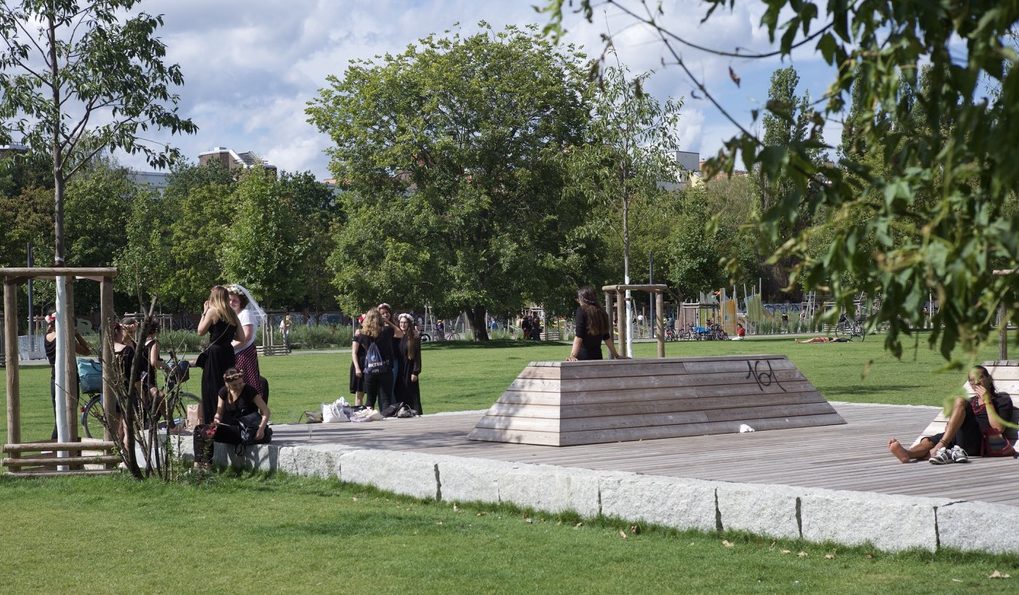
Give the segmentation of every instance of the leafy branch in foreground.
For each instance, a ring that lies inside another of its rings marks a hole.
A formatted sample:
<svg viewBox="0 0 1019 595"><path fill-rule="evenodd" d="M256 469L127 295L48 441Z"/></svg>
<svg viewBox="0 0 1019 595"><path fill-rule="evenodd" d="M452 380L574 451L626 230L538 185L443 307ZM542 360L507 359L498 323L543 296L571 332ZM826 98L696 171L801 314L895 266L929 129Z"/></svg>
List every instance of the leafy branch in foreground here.
<svg viewBox="0 0 1019 595"><path fill-rule="evenodd" d="M1019 151L1013 150L1019 122L1019 78L1013 32L1019 17L1019 2L1014 0L937 3L904 3L891 0L831 0L823 4L798 0L765 0L761 22L777 55L788 58L796 47L813 48L835 73L823 105L812 106L809 131L801 141L769 146L723 108L703 82L694 77L679 52L683 39L667 30L660 5L653 8L646 0L579 1L576 7L591 21L594 6L613 6L656 32L666 54L738 130L708 167L731 173L738 163L760 174L772 186L784 185L783 199L761 213L764 232L779 248L772 261L794 262L790 282L830 293L839 305L852 311L854 298L863 291L881 302L870 325L887 324L886 348L901 356L903 338L923 321L923 305L932 293L940 304L929 341L949 361L958 346L973 355L994 329L1016 316L1019 275L995 273L1017 269L1019 217L1015 190L1019 181ZM821 133L828 122L841 122L851 102L855 151L844 151L838 163L811 160L818 150L830 150ZM563 8L574 4L552 0L542 9L551 16L548 31L561 32ZM800 226L800 221L826 220L826 251L816 251L819 226ZM736 0L708 0L707 24L720 9L734 9ZM703 51L725 56L729 53L701 47Z"/></svg>

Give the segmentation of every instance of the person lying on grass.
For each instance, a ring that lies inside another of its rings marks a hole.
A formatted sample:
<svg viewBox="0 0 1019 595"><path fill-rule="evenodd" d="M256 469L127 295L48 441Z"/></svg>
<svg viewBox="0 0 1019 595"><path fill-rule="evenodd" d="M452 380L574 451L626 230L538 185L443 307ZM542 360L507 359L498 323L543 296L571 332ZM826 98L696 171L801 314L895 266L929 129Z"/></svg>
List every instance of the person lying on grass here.
<svg viewBox="0 0 1019 595"><path fill-rule="evenodd" d="M967 384L975 394L972 398L965 396L955 397L945 431L936 435L923 437L916 445L906 448L894 437L889 440L888 447L890 452L903 463L915 460L928 460L933 464L940 464L968 462L968 455L991 456L1014 456L1015 452L1012 445L1004 435L1006 424L1005 419L1011 418L1013 405L1009 395L997 392L989 372L982 366L975 366L969 374Z"/></svg>
<svg viewBox="0 0 1019 595"><path fill-rule="evenodd" d="M842 337L812 337L812 338L800 340L794 339L795 342L803 344L832 343L840 343L849 342L849 339Z"/></svg>

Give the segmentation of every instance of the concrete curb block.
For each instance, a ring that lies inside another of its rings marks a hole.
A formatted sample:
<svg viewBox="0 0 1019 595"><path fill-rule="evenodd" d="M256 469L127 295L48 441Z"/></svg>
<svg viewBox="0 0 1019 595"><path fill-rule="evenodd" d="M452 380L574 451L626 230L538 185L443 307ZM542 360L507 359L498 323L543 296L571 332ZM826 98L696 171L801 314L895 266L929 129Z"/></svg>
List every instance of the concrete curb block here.
<svg viewBox="0 0 1019 595"><path fill-rule="evenodd" d="M988 503L959 502L941 499L777 485L734 483L499 461L401 451L374 450L339 444L290 447L271 445L248 447L242 455L236 455L232 446L217 444L214 462L219 465L339 479L417 498L459 502L506 503L550 513L573 512L585 517L608 516L636 522L647 522L681 530L736 530L771 537L855 545L870 544L877 549L894 552L913 548L931 551L944 547L967 551L1019 554L1019 544L1010 535L1019 521L1019 509ZM183 453L191 454L190 442L180 448Z"/></svg>
<svg viewBox="0 0 1019 595"><path fill-rule="evenodd" d="M412 452L375 450L355 450L339 455L339 477L342 481L368 485L396 493L426 499L441 499L438 491L436 457Z"/></svg>
<svg viewBox="0 0 1019 595"><path fill-rule="evenodd" d="M797 539L802 537L800 510L802 491L788 486L774 485L719 484L717 490L719 519L723 529L741 531L778 538Z"/></svg>
<svg viewBox="0 0 1019 595"><path fill-rule="evenodd" d="M939 506L937 510L937 522L940 547L998 553L1016 553L1019 548L1015 539L1016 528L1019 524L1019 512L1016 508L998 504L979 502L956 502Z"/></svg>
<svg viewBox="0 0 1019 595"><path fill-rule="evenodd" d="M951 502L945 499L813 489L803 489L801 499L802 536L806 541L823 542L828 541L855 546L869 543L878 549L894 552L914 548L935 552L938 542L938 535L935 508Z"/></svg>
<svg viewBox="0 0 1019 595"><path fill-rule="evenodd" d="M600 479L601 493L601 510L603 515L656 524L683 530L692 529L710 531L718 529L718 521L714 483L695 479L650 476L624 473L602 474Z"/></svg>

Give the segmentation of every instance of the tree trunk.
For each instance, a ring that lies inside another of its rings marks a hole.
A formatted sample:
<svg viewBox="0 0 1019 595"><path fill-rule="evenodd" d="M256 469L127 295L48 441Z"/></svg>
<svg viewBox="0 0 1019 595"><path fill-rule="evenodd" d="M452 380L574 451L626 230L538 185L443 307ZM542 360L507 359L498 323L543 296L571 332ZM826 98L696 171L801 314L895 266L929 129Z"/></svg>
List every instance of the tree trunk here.
<svg viewBox="0 0 1019 595"><path fill-rule="evenodd" d="M467 309L467 316L473 332L475 342L487 342L489 338L487 326L486 308L482 305Z"/></svg>

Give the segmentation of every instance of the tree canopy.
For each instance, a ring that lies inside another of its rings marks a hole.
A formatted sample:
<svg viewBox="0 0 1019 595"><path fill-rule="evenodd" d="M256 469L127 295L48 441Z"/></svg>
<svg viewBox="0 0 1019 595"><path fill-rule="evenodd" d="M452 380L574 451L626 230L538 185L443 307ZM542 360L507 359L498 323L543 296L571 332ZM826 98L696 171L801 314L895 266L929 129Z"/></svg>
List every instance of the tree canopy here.
<svg viewBox="0 0 1019 595"><path fill-rule="evenodd" d="M341 197L349 220L336 236L337 248L331 259L341 306L351 312L388 298L398 307L430 303L438 313L468 312L477 337L486 338L484 313L517 310L529 300L549 304L568 302L575 283L588 282L601 245L599 236L582 231L590 208L588 195L565 192L564 153L583 143L589 120L590 87L580 55L574 48L557 48L530 28L493 31L483 23L481 32L470 36L426 37L401 53L350 63L342 78L333 76L308 108L309 120L333 139L330 168L346 192Z"/></svg>
<svg viewBox="0 0 1019 595"><path fill-rule="evenodd" d="M784 146L766 144L739 121L740 134L730 140L713 166L729 173L741 162L749 172L758 167L770 181L788 183L794 192L761 214L765 231L782 246L774 258L795 262L790 281L829 292L841 306L851 310L859 291L878 299L881 305L871 323L887 325L886 345L894 354L902 353L902 339L923 321L923 304L932 293L939 302L929 343L950 360L958 346L972 354L995 327L1016 316L1019 275L994 272L1017 269L1019 241L1015 191L1019 177L1019 152L1009 149L1019 126L1019 60L1011 34L1019 20L1019 1L905 2L890 0L831 0L824 3L796 0L763 0L762 25L774 47L757 55L722 47L713 52L750 58L789 57L796 48L813 48L833 70L825 102L810 109L804 139ZM678 46L689 41L664 27L659 15L640 1L608 0L613 5L656 33L670 62L684 71L698 90L717 105L716 90L709 89L687 67ZM855 105L852 119L854 143L882 156L879 161L848 150L838 162L813 162L810 156L820 150L831 150L821 135L826 122L841 122L850 103ZM814 227L799 224L821 215L834 224L826 228L831 240L823 254L812 254ZM735 5L735 0L708 0L705 18L709 27L714 16ZM560 29L564 0L552 0L546 4L552 30ZM594 1L581 0L579 7L591 19ZM923 63L929 63L927 84L919 84ZM790 238L780 237L792 227Z"/></svg>
<svg viewBox="0 0 1019 595"><path fill-rule="evenodd" d="M26 0L4 3L0 9L0 34L5 42L0 51L0 122L20 136L20 141L51 156L54 185L54 262L64 265L63 202L66 181L104 150L119 148L131 153L143 153L153 165L166 166L178 153L169 146L149 146L138 135L152 127L176 133L192 133L198 128L188 119L180 117L176 108L178 97L172 90L184 82L178 66L165 64L166 47L156 35L163 18L142 13L130 14L138 0L60 0L52 1Z"/></svg>

